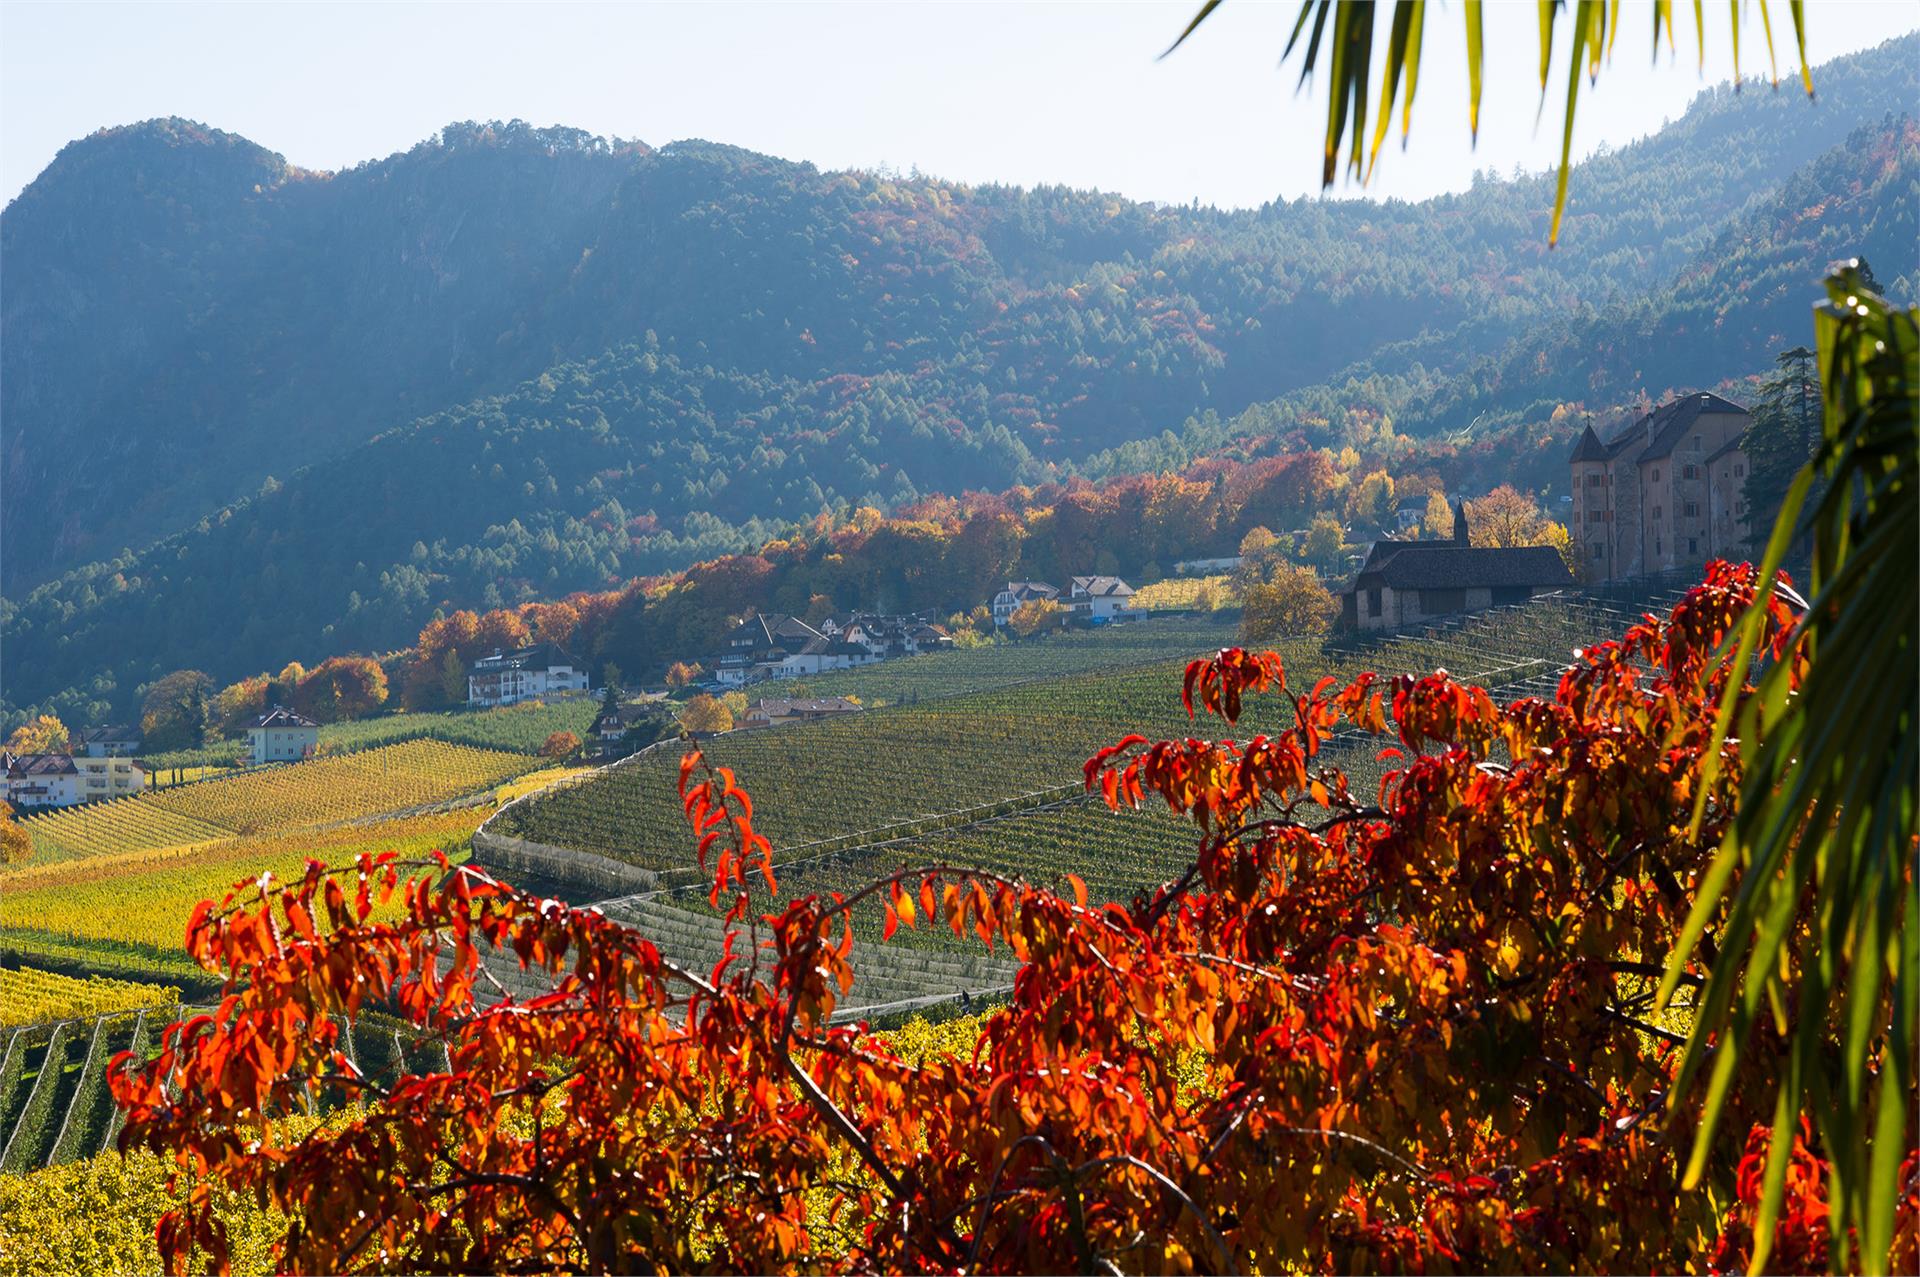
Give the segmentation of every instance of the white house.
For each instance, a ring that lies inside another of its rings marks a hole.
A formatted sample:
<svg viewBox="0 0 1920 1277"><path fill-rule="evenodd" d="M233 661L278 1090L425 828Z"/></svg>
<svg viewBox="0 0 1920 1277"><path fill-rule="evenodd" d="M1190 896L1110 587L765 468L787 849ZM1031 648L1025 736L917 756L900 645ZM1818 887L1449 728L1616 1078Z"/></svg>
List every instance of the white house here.
<svg viewBox="0 0 1920 1277"><path fill-rule="evenodd" d="M116 757L132 757L140 752L143 740L140 729L120 726L100 726L83 730L77 739L86 756L93 758Z"/></svg>
<svg viewBox="0 0 1920 1277"><path fill-rule="evenodd" d="M1048 583L1036 581L1010 581L1005 589L997 593L991 601L994 624L1000 627L1007 625L1016 611L1024 604L1030 601L1053 601L1059 599L1060 591Z"/></svg>
<svg viewBox="0 0 1920 1277"><path fill-rule="evenodd" d="M469 705L475 707L508 705L563 692L582 692L588 690L588 678L585 670L555 644L541 643L509 653L499 651L475 661L469 673Z"/></svg>
<svg viewBox="0 0 1920 1277"><path fill-rule="evenodd" d="M31 809L66 806L82 801L83 791L80 772L73 757L66 754L0 754L0 766L4 766L5 797L16 809Z"/></svg>
<svg viewBox="0 0 1920 1277"><path fill-rule="evenodd" d="M1096 575L1092 576L1076 576L1071 578L1067 601L1068 609L1078 618L1098 624L1107 622L1130 607L1130 601L1135 592L1131 586L1117 577Z"/></svg>
<svg viewBox="0 0 1920 1277"><path fill-rule="evenodd" d="M138 793L147 786L147 773L129 757L109 755L32 754L20 755L0 754L0 781L5 782L1 795L18 808L56 807L129 796Z"/></svg>
<svg viewBox="0 0 1920 1277"><path fill-rule="evenodd" d="M293 711L277 706L247 723L247 730L250 746L250 761L256 765L277 762L297 761L311 756L318 748L318 723Z"/></svg>

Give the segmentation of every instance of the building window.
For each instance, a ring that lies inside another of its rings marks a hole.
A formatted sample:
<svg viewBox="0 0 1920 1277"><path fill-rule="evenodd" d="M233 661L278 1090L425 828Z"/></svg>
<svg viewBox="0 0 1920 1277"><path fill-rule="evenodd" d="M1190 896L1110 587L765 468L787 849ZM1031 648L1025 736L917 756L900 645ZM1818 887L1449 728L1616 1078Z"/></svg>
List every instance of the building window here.
<svg viewBox="0 0 1920 1277"><path fill-rule="evenodd" d="M1742 464L1736 463L1733 468L1733 474L1735 478L1744 477L1745 470Z"/></svg>
<svg viewBox="0 0 1920 1277"><path fill-rule="evenodd" d="M1601 561L1605 559L1605 552L1606 548L1604 543L1596 543L1592 548L1592 558L1596 561Z"/></svg>
<svg viewBox="0 0 1920 1277"><path fill-rule="evenodd" d="M1657 506L1653 508L1652 515L1655 520L1660 520L1663 516L1663 508Z"/></svg>
<svg viewBox="0 0 1920 1277"><path fill-rule="evenodd" d="M1698 543L1696 539L1690 538L1688 542L1688 551L1689 555L1698 555Z"/></svg>
<svg viewBox="0 0 1920 1277"><path fill-rule="evenodd" d="M1651 472L1651 482L1657 482L1660 480L1660 472L1658 468L1654 468Z"/></svg>
<svg viewBox="0 0 1920 1277"><path fill-rule="evenodd" d="M1686 517L1692 518L1698 517L1699 511L1697 503L1687 502L1684 508Z"/></svg>
<svg viewBox="0 0 1920 1277"><path fill-rule="evenodd" d="M1656 536L1655 548L1656 556L1661 556L1664 552L1662 540Z"/></svg>
<svg viewBox="0 0 1920 1277"><path fill-rule="evenodd" d="M1697 479L1699 474L1698 467L1690 464L1684 467L1683 472L1683 478L1689 480Z"/></svg>
<svg viewBox="0 0 1920 1277"><path fill-rule="evenodd" d="M1604 483L1604 479L1602 475L1598 473L1593 473L1588 476L1587 481L1587 486L1591 488L1601 487Z"/></svg>
<svg viewBox="0 0 1920 1277"><path fill-rule="evenodd" d="M1377 617L1381 615L1382 598L1380 589L1372 589L1367 591L1368 613L1369 617Z"/></svg>

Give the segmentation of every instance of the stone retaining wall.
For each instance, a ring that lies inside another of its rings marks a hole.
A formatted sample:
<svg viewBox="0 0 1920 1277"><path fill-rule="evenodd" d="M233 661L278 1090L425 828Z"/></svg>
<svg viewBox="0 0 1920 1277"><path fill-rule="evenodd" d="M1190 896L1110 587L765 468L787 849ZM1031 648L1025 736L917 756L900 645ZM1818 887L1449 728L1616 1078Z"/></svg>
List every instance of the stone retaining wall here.
<svg viewBox="0 0 1920 1277"><path fill-rule="evenodd" d="M659 874L603 856L579 850L532 842L480 829L472 836L475 859L485 866L497 867L510 877L516 871L533 873L579 889L583 900L655 890L663 885Z"/></svg>

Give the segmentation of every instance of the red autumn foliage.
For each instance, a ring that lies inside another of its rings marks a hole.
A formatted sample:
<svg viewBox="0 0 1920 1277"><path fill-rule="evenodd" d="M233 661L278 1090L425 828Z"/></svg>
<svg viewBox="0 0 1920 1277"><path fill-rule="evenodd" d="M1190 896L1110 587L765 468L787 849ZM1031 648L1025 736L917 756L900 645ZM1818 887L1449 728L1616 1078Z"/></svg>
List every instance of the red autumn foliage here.
<svg viewBox="0 0 1920 1277"><path fill-rule="evenodd" d="M1196 857L1185 875L1127 906L943 864L905 869L844 897L806 897L752 920L739 885L774 868L738 778L689 754L679 783L715 903L734 896L727 953L710 971L678 970L646 939L597 913L525 895L465 866L405 880L391 855L332 871L315 861L297 884L245 883L195 912L187 948L228 983L218 1010L169 1029L153 1063L115 1059L113 1089L128 1115L121 1142L173 1156L191 1185L187 1206L162 1221L160 1249L177 1272L195 1249L225 1263L210 1187L221 1181L295 1213L280 1262L299 1271L568 1269L1130 1271L1706 1269L1748 1254L1779 1040L1756 1038L1731 1089L1725 1129L1757 1132L1718 1151L1699 1190L1680 1187L1695 1111L1668 1103L1677 1033L1651 1013L1652 986L1739 792L1737 749L1728 745L1698 839L1686 827L1713 728L1708 656L1752 595L1751 571L1718 564L1672 613L1580 654L1552 697L1501 705L1441 674L1292 690L1277 658L1227 650L1187 672L1197 711L1230 716L1246 695L1281 698L1292 725L1248 740L1123 741L1090 761L1086 781L1118 805L1160 801L1196 822ZM1022 963L1010 1004L990 1015L972 1056L903 1060L864 1027L831 1019L852 981L852 911L878 903L894 928L942 925L1009 949ZM447 1069L386 1082L362 1077L343 1051L337 1015L385 1005L447 1045ZM1797 1153L1772 1255L1778 1265L1824 1265L1821 1155L1807 1136ZM1334 734L1391 731L1402 748L1371 803L1324 756ZM269 1121L319 1090L365 1103L298 1137ZM518 1000L490 987L487 953L547 976L552 991ZM1767 620L1774 659L1803 661L1777 604ZM1914 1254L1911 1210L1890 1257L1864 1257L1870 1268Z"/></svg>

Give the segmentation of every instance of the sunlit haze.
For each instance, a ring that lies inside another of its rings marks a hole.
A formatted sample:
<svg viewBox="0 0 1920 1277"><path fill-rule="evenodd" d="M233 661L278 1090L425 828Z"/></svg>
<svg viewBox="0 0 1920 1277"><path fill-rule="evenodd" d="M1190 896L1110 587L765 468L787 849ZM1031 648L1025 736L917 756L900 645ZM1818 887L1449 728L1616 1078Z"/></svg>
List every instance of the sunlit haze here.
<svg viewBox="0 0 1920 1277"><path fill-rule="evenodd" d="M1172 57L1159 58L1194 10L1193 0L1102 6L1059 4L663 4L657 5L33 4L0 5L0 188L10 200L70 141L102 127L175 114L243 135L310 169L337 169L406 149L453 120L521 119L660 143L699 136L830 168L891 166L965 182L1060 183L1155 201L1241 207L1317 192L1323 101L1311 87L1296 95L1297 64L1276 70L1293 6L1228 5ZM1548 168L1558 154L1566 25L1544 113L1534 74L1537 40L1533 5L1488 5L1489 74L1478 149L1469 148L1459 7L1432 8L1411 150L1386 154L1370 188L1337 185L1334 193L1419 198L1467 185L1475 169ZM1707 5L1707 65L1698 69L1690 13L1679 5L1677 52L1650 59L1647 14L1633 5L1598 88L1584 88L1576 147L1620 146L1680 114L1696 92L1733 74L1726 7ZM1920 26L1916 6L1890 2L1809 5L1808 55L1815 64ZM1757 8L1741 48L1749 92L1772 92ZM1796 92L1784 4L1774 6L1782 92Z"/></svg>

